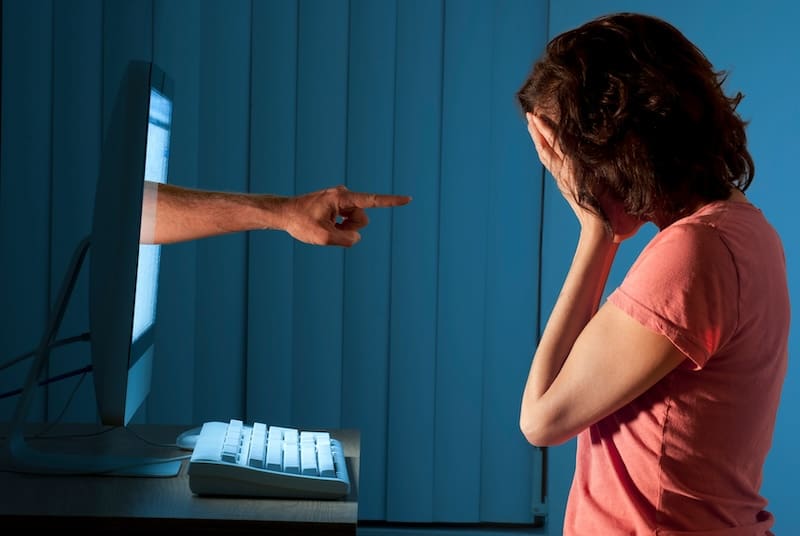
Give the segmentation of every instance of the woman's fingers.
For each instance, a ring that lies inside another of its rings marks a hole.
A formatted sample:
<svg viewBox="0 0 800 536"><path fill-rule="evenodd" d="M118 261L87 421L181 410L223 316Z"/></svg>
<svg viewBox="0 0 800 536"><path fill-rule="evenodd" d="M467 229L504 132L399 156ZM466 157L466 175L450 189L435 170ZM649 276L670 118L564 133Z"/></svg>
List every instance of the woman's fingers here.
<svg viewBox="0 0 800 536"><path fill-rule="evenodd" d="M532 122L546 143L547 146L559 160L563 160L564 155L557 141L555 132L551 125L546 122L541 116L530 114Z"/></svg>
<svg viewBox="0 0 800 536"><path fill-rule="evenodd" d="M535 147L540 160L543 165L547 166L547 153L550 147L546 147L546 143L547 143L542 134L538 129L535 123L533 113L526 113L527 123L527 127L530 135Z"/></svg>
<svg viewBox="0 0 800 536"><path fill-rule="evenodd" d="M553 128L548 125L542 118L531 113L527 113L526 116L528 120L528 129L537 151L540 161L555 179L560 190L566 194L571 192L571 181L569 170L566 166L566 161L563 154L558 146Z"/></svg>
<svg viewBox="0 0 800 536"><path fill-rule="evenodd" d="M557 178L560 173L564 163L563 154L557 147L554 130L540 118L531 113L527 113L526 116L528 120L528 130L534 143L538 155L541 163Z"/></svg>

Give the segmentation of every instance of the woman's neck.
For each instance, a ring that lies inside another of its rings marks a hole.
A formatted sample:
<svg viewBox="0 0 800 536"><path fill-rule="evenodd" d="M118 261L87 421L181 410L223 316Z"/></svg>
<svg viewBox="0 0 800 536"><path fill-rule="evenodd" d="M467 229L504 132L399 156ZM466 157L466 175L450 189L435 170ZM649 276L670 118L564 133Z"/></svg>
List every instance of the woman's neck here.
<svg viewBox="0 0 800 536"><path fill-rule="evenodd" d="M653 219L653 223L656 224L659 229L663 229L670 225L676 221L694 213L711 203L719 201L710 201L698 199L690 204L686 210L673 214L662 214L658 215ZM720 201L744 203L749 203L749 201L744 193L737 188L732 188L727 198Z"/></svg>

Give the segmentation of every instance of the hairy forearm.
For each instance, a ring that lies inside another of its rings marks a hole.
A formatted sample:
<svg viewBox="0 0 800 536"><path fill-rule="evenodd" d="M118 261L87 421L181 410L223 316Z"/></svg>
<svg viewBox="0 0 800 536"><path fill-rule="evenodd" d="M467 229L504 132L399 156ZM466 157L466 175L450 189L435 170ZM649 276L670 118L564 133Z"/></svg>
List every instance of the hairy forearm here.
<svg viewBox="0 0 800 536"><path fill-rule="evenodd" d="M533 358L522 401L520 420L522 429L538 426L537 418L538 403L558 375L576 339L597 310L618 246L602 233L581 233L572 263L542 335Z"/></svg>
<svg viewBox="0 0 800 536"><path fill-rule="evenodd" d="M143 220L140 238L141 243L152 243L165 244L236 232L260 229L280 229L284 227L282 208L287 198L277 196L221 192L190 189L172 185L151 183L146 186L143 204Z"/></svg>

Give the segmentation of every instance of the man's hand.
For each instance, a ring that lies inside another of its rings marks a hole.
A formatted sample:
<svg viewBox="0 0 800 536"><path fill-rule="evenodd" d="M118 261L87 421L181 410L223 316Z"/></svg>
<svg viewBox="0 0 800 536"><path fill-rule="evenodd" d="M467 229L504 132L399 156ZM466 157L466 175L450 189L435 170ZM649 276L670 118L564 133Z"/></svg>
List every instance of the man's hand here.
<svg viewBox="0 0 800 536"><path fill-rule="evenodd" d="M350 247L359 241L361 237L358 231L369 223L369 219L365 210L371 208L392 207L404 205L411 201L411 197L399 195L367 193L350 191L343 185L289 198L283 208L284 227L289 234L296 239L306 243L318 245L332 245Z"/></svg>

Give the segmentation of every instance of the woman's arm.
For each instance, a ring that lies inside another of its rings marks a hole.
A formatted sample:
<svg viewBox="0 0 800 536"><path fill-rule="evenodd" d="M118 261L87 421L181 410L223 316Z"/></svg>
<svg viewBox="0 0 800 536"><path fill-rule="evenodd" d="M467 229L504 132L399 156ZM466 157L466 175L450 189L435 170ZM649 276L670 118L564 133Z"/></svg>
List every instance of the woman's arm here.
<svg viewBox="0 0 800 536"><path fill-rule="evenodd" d="M554 441L553 434L559 440L563 439L557 429L558 421L557 417L565 408L542 406L548 401L544 398L561 372L575 342L596 312L618 245L607 239L604 233L593 233L581 232L571 266L546 325L534 355L523 395L520 417L521 430L530 442L536 444L548 444ZM571 403L562 397L559 403Z"/></svg>
<svg viewBox="0 0 800 536"><path fill-rule="evenodd" d="M571 438L587 427L632 401L681 363L686 358L666 337L644 327L613 304L607 303L597 311L598 305L617 246L606 237L589 237L582 233L572 264L534 355L523 395L520 416L520 427L528 442L541 446L559 444Z"/></svg>

